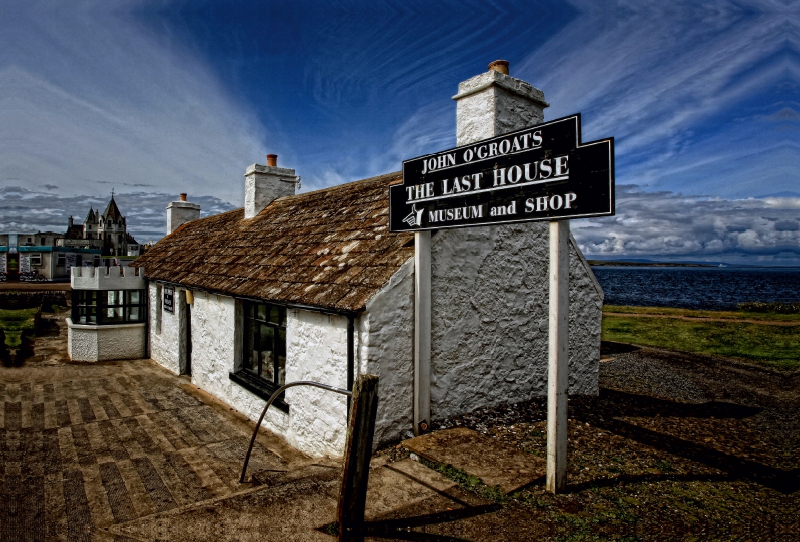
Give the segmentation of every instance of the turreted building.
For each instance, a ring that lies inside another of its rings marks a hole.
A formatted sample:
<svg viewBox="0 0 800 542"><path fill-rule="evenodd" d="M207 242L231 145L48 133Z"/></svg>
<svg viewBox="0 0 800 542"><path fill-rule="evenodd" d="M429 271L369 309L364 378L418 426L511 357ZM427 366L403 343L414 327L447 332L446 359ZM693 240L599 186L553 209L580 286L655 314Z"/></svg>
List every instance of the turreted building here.
<svg viewBox="0 0 800 542"><path fill-rule="evenodd" d="M90 210L82 225L74 225L73 217L69 217L69 224L63 244L67 247L98 248L102 250L103 255L112 256L127 256L129 245L139 245L136 241L127 231L126 219L121 213L112 194L111 199L103 213L90 207Z"/></svg>

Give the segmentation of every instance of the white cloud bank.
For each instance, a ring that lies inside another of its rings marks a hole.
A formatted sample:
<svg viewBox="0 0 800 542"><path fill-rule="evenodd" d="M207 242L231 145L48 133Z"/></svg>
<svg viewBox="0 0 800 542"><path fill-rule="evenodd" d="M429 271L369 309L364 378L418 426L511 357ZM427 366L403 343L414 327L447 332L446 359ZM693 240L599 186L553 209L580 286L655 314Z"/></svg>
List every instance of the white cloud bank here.
<svg viewBox="0 0 800 542"><path fill-rule="evenodd" d="M617 186L616 217L579 220L571 222L575 237L586 256L607 259L638 259L712 261L732 263L774 265L800 265L800 197L774 197L733 200L682 195L670 192L646 192L635 186Z"/></svg>
<svg viewBox="0 0 800 542"><path fill-rule="evenodd" d="M75 225L81 224L88 214L90 207L104 211L111 196L100 195L94 196L64 196L41 190L32 190L20 187L2 187L0 191L0 232L12 232L22 234L34 233L40 230L65 234L68 224L68 217L73 216ZM169 202L176 200L175 196L170 194L146 191L139 191L123 194L116 194L115 199L121 212L126 217L128 231L142 244L158 240L165 235L166 225L166 207ZM197 196L189 199L201 206L201 216L208 216L229 210L235 207L222 200L211 196Z"/></svg>

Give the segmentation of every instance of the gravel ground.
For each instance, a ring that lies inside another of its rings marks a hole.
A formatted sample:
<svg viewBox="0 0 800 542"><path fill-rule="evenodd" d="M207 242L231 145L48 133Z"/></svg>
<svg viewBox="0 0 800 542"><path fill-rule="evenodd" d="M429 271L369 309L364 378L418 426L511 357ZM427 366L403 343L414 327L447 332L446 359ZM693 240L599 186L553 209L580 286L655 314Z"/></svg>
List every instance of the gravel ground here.
<svg viewBox="0 0 800 542"><path fill-rule="evenodd" d="M428 525L417 531L469 540L526 540L534 537L552 540L615 539L642 540L800 540L800 452L800 429L798 375L777 372L733 361L658 350L606 345L607 361L601 362L599 397L571 396L569 410L569 469L567 494L555 496L545 492L542 479L501 501L500 510L460 520ZM466 426L544 458L546 451L546 400L542 398L493 409L483 409L441 422L436 428ZM401 445L381 451L394 459L408 455ZM424 513L424 505L404 513L416 515Z"/></svg>

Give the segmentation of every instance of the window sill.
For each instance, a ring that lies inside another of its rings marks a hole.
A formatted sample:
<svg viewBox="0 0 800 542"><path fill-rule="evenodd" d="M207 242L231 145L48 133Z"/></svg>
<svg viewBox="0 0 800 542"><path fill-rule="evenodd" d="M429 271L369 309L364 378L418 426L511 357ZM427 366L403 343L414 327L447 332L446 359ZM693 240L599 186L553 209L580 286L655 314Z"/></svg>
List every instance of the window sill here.
<svg viewBox="0 0 800 542"><path fill-rule="evenodd" d="M272 393L278 389L278 386L254 375L245 370L239 370L241 371L228 373L230 380L259 397L265 401L269 400ZM285 392L273 402L273 406L286 413L289 413L289 405L283 401Z"/></svg>

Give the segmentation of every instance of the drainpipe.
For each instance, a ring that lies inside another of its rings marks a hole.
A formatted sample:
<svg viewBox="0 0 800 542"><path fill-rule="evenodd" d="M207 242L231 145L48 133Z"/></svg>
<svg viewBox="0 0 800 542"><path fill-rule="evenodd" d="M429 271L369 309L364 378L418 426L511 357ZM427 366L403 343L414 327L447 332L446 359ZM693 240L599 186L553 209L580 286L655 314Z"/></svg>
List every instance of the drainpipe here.
<svg viewBox="0 0 800 542"><path fill-rule="evenodd" d="M355 369L354 340L354 316L351 314L347 316L348 320L347 335L347 390L352 392L354 383ZM351 397L348 395L347 404L348 421L349 420L351 401Z"/></svg>

